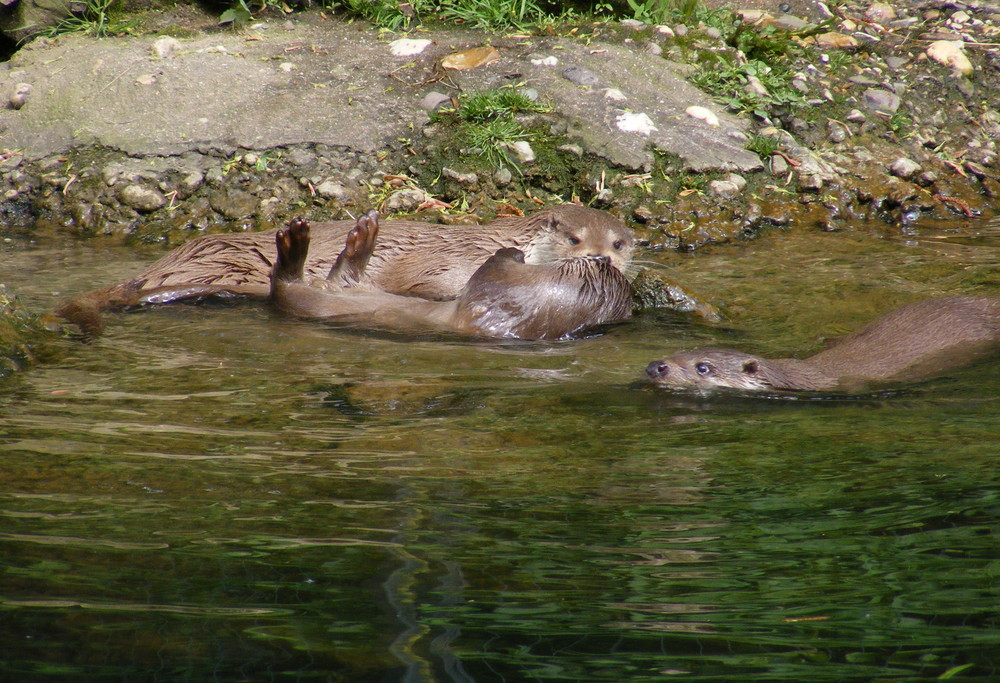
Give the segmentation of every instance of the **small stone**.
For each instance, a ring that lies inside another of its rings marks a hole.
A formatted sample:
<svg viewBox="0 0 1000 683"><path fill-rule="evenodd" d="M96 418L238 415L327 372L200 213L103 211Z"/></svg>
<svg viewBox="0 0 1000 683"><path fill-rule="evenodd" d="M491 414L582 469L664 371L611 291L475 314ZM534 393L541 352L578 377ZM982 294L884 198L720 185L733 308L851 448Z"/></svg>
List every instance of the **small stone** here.
<svg viewBox="0 0 1000 683"><path fill-rule="evenodd" d="M570 154L579 158L582 158L584 153L582 146L572 143L568 143L557 147L557 151L558 151Z"/></svg>
<svg viewBox="0 0 1000 683"><path fill-rule="evenodd" d="M247 192L237 189L225 189L213 192L209 196L209 203L213 209L228 219L234 220L253 215L257 207L258 201L254 196Z"/></svg>
<svg viewBox="0 0 1000 683"><path fill-rule="evenodd" d="M627 28L633 30L641 30L647 26L644 22L633 19L625 19L620 22L620 24L623 28Z"/></svg>
<svg viewBox="0 0 1000 683"><path fill-rule="evenodd" d="M930 44L926 50L927 56L937 62L950 67L963 75L968 76L973 73L973 66L963 50L963 41L939 40Z"/></svg>
<svg viewBox="0 0 1000 683"><path fill-rule="evenodd" d="M141 185L126 185L119 193L119 198L122 203L138 211L151 212L163 207L166 203L166 198L158 190Z"/></svg>
<svg viewBox="0 0 1000 683"><path fill-rule="evenodd" d="M614 88L608 88L603 91L605 98L611 101L618 102L625 101L627 98L622 92L621 90Z"/></svg>
<svg viewBox="0 0 1000 683"><path fill-rule="evenodd" d="M162 36L153 43L151 50L154 55L161 59L165 59L170 57L181 49L181 43L175 38L168 36Z"/></svg>
<svg viewBox="0 0 1000 683"><path fill-rule="evenodd" d="M204 181L204 175L199 171L193 171L186 176L180 181L179 188L180 192L186 196L192 195L201 185Z"/></svg>
<svg viewBox="0 0 1000 683"><path fill-rule="evenodd" d="M344 201L349 197L349 193L346 187L342 184L331 179L327 179L315 186L316 194L328 199L334 199L340 201Z"/></svg>
<svg viewBox="0 0 1000 683"><path fill-rule="evenodd" d="M852 109L845 117L847 121L854 123L865 123L867 119L866 115L858 109Z"/></svg>
<svg viewBox="0 0 1000 683"><path fill-rule="evenodd" d="M404 57L419 54L433 42L427 39L399 39L389 43L390 53L395 56Z"/></svg>
<svg viewBox="0 0 1000 683"><path fill-rule="evenodd" d="M709 109L705 107L697 105L686 107L685 113L689 116L703 121L710 126L717 127L721 124L717 115Z"/></svg>
<svg viewBox="0 0 1000 683"><path fill-rule="evenodd" d="M890 172L895 176L904 179L908 179L912 177L921 170L921 166L913 160L903 157L895 160L890 167Z"/></svg>
<svg viewBox="0 0 1000 683"><path fill-rule="evenodd" d="M658 130L646 113L625 112L617 116L616 121L616 125L621 131L635 133L648 136L653 132Z"/></svg>
<svg viewBox="0 0 1000 683"><path fill-rule="evenodd" d="M780 176L784 176L789 171L789 164L783 155L777 154L773 154L770 158L770 168L773 175Z"/></svg>
<svg viewBox="0 0 1000 683"><path fill-rule="evenodd" d="M442 107L451 104L451 98L449 95L436 91L432 91L423 98L420 105L423 110L432 112L436 111Z"/></svg>
<svg viewBox="0 0 1000 683"><path fill-rule="evenodd" d="M705 31L706 36L714 40L718 40L722 38L721 33L718 28L712 27L708 27Z"/></svg>
<svg viewBox="0 0 1000 683"><path fill-rule="evenodd" d="M411 212L415 210L428 199L426 192L417 188L405 188L394 193L385 201L385 208L391 212Z"/></svg>
<svg viewBox="0 0 1000 683"><path fill-rule="evenodd" d="M884 3L872 3L865 12L863 16L866 21L881 24L883 24L896 18L896 14L895 10L891 5Z"/></svg>
<svg viewBox="0 0 1000 683"><path fill-rule="evenodd" d="M596 74L580 67L572 66L565 69L562 73L563 77L575 84L582 86L588 86L592 87L600 84L600 80Z"/></svg>
<svg viewBox="0 0 1000 683"><path fill-rule="evenodd" d="M9 103L12 109L18 110L23 107L33 89L33 85L26 83L18 83L9 97Z"/></svg>
<svg viewBox="0 0 1000 683"><path fill-rule="evenodd" d="M511 170L505 167L502 167L495 170L493 174L494 183L499 187L506 187L511 183L513 178Z"/></svg>
<svg viewBox="0 0 1000 683"><path fill-rule="evenodd" d="M822 190L824 184L823 180L819 175L810 173L799 174L798 187L800 191L814 192Z"/></svg>
<svg viewBox="0 0 1000 683"><path fill-rule="evenodd" d="M530 144L525 139L507 144L507 148L514 152L517 156L520 163L523 164L529 164L535 161L536 157L535 153Z"/></svg>
<svg viewBox="0 0 1000 683"><path fill-rule="evenodd" d="M151 86L157 82L157 78L155 74L147 74L139 76L135 79L135 83L142 86Z"/></svg>
<svg viewBox="0 0 1000 683"><path fill-rule="evenodd" d="M444 177L451 179L457 182L461 185L469 189L477 189L479 184L479 179L476 173L462 173L448 167L443 167L441 172Z"/></svg>
<svg viewBox="0 0 1000 683"><path fill-rule="evenodd" d="M865 91L863 96L863 100L866 107L875 111L888 114L894 114L899 108L901 101L899 97L893 93L884 90L871 88Z"/></svg>
<svg viewBox="0 0 1000 683"><path fill-rule="evenodd" d="M830 124L829 126L828 139L834 143L843 143L847 138L847 132L842 125Z"/></svg>

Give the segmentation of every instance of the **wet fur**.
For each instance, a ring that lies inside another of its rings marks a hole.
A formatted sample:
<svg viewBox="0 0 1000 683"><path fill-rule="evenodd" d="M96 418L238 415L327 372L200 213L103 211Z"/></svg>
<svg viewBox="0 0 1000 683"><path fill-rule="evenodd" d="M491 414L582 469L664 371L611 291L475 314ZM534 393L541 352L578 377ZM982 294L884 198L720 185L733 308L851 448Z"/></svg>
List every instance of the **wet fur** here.
<svg viewBox="0 0 1000 683"><path fill-rule="evenodd" d="M528 263L546 263L573 256L606 256L622 271L630 264L634 238L624 223L601 211L569 204L549 208L524 218L504 218L483 226L443 226L413 221L385 221L380 243L366 269L373 286L394 294L438 300L455 299L478 267L500 248L513 247L522 250ZM270 292L269 279L274 262L276 230L253 233L210 235L197 238L173 250L137 276L113 285L80 294L60 304L56 313L92 333L99 333L103 326L101 311L196 298L238 296L264 299ZM355 221L336 221L311 225L311 257L305 272L313 278L326 278L340 253Z"/></svg>
<svg viewBox="0 0 1000 683"><path fill-rule="evenodd" d="M668 386L706 388L723 387L752 391L778 390L813 391L841 388L864 382L914 380L966 364L1000 345L1000 297L980 297L966 296L930 299L905 306L885 314L860 330L838 340L828 349L805 359L768 359L734 350L709 348L682 352L649 364L645 372L655 383Z"/></svg>
<svg viewBox="0 0 1000 683"><path fill-rule="evenodd" d="M624 275L606 259L576 258L548 264L526 264L523 251L508 247L499 249L478 268L453 301L431 301L384 293L364 275L352 284L343 280L311 278L306 263L311 231L305 221L294 221L276 236L278 256L271 277L271 299L281 311L302 317L338 320L372 327L399 330L438 329L471 336L492 338L563 339L585 328L627 318L631 311L631 287ZM377 217L370 213L361 218L348 237L342 258L358 264L371 255L355 245L373 246L378 228Z"/></svg>

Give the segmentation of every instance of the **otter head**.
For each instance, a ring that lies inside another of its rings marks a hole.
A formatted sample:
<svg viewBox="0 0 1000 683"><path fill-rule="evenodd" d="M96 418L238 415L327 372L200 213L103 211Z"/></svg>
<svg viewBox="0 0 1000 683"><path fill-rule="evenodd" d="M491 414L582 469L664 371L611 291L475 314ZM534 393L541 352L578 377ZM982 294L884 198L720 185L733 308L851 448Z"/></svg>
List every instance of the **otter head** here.
<svg viewBox="0 0 1000 683"><path fill-rule="evenodd" d="M707 348L683 352L664 359L651 362L646 369L646 374L655 384L680 388L700 388L705 389L721 387L753 391L758 391L775 388L767 360L750 354L724 349Z"/></svg>
<svg viewBox="0 0 1000 683"><path fill-rule="evenodd" d="M634 237L630 229L621 221L607 213L581 206L567 204L546 209L532 217L532 227L541 234L523 246L527 263L544 263L573 258L591 258L606 261L623 273L631 263L634 246Z"/></svg>

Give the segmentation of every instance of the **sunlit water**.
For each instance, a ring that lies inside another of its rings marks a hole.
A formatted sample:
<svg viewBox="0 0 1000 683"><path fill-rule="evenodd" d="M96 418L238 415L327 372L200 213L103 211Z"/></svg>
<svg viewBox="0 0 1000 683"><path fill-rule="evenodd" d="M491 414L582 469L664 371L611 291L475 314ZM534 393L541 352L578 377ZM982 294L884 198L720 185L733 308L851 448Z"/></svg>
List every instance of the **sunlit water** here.
<svg viewBox="0 0 1000 683"><path fill-rule="evenodd" d="M109 316L106 334L95 342L60 342L53 359L0 383L0 677L9 680L537 681L986 679L999 676L1000 361L994 359L931 380L879 393L800 400L673 394L637 383L645 364L671 350L711 343L771 354L804 355L898 303L946 293L1000 294L1000 225L962 223L898 238L895 230L772 234L757 242L680 254L641 254L639 258L722 306L729 317L717 325L674 314L647 315L587 339L561 343L493 343L373 334L284 319L259 305L176 306ZM48 310L61 296L131 275L162 252L65 239L3 244L0 277L35 310Z"/></svg>

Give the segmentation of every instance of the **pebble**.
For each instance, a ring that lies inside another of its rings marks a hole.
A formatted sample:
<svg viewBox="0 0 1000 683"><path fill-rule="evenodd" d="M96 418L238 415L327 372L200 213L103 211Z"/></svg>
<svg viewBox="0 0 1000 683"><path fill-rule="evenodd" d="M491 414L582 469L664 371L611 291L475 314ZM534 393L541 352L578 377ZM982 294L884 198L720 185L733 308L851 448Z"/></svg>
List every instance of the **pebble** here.
<svg viewBox="0 0 1000 683"><path fill-rule="evenodd" d="M903 157L895 160L890 167L890 171L893 175L902 179L909 179L921 171L921 166L913 160Z"/></svg>
<svg viewBox="0 0 1000 683"><path fill-rule="evenodd" d="M578 85L585 86L596 86L600 84L600 80L597 75L585 69L576 66L572 66L565 69L562 73L563 77L572 82Z"/></svg>
<svg viewBox="0 0 1000 683"><path fill-rule="evenodd" d="M443 167L441 172L443 176L456 181L461 185L470 189L477 189L479 184L479 179L476 173L462 173L448 167Z"/></svg>
<svg viewBox="0 0 1000 683"><path fill-rule="evenodd" d="M971 62L965 54L962 41L954 40L939 40L930 44L926 50L926 55L937 62L950 67L963 75L968 76L974 72Z"/></svg>
<svg viewBox="0 0 1000 683"><path fill-rule="evenodd" d="M426 192L417 188L404 188L392 194L385 202L385 210L392 212L410 212L415 210L428 199Z"/></svg>
<svg viewBox="0 0 1000 683"><path fill-rule="evenodd" d="M616 124L619 129L624 132L630 132L648 136L653 132L658 130L648 115L644 113L624 112L616 117Z"/></svg>
<svg viewBox="0 0 1000 683"><path fill-rule="evenodd" d="M731 172L729 175L722 179L711 181L708 186L709 191L720 197L732 197L740 194L746 187L746 180L742 177Z"/></svg>
<svg viewBox="0 0 1000 683"><path fill-rule="evenodd" d="M863 97L863 101L866 107L875 111L890 114L894 114L898 109L901 103L899 96L886 90L872 88L865 91Z"/></svg>
<svg viewBox="0 0 1000 683"><path fill-rule="evenodd" d="M167 59L181 49L181 43L175 38L168 36L162 36L153 43L151 49L152 53L161 59Z"/></svg>
<svg viewBox="0 0 1000 683"><path fill-rule="evenodd" d="M718 116L712 111L705 107L697 105L686 107L685 113L689 116L703 121L710 126L715 127L719 126L720 122Z"/></svg>
<svg viewBox="0 0 1000 683"><path fill-rule="evenodd" d="M18 83L9 97L9 101L11 108L18 110L23 107L33 89L33 85L26 83Z"/></svg>
<svg viewBox="0 0 1000 683"><path fill-rule="evenodd" d="M494 183L499 187L506 187L512 182L513 176L511 170L505 167L502 167L495 170L493 174Z"/></svg>
<svg viewBox="0 0 1000 683"><path fill-rule="evenodd" d="M417 55L424 51L433 41L426 39L398 39L389 43L390 52L392 55L401 57Z"/></svg>
<svg viewBox="0 0 1000 683"><path fill-rule="evenodd" d="M525 139L511 143L507 143L507 147L517 155L518 159L521 164L529 164L535 161L536 157L535 153L530 144Z"/></svg>
<svg viewBox="0 0 1000 683"><path fill-rule="evenodd" d="M449 95L436 91L432 91L423 97L420 105L423 110L432 112L437 110L446 105L451 105L451 98Z"/></svg>
<svg viewBox="0 0 1000 683"><path fill-rule="evenodd" d="M119 198L122 203L138 211L148 212L156 210L163 207L166 203L166 198L158 190L141 185L126 185L119 193Z"/></svg>
<svg viewBox="0 0 1000 683"><path fill-rule="evenodd" d="M315 186L316 193L325 198L343 201L349 198L350 193L344 185L331 179L327 179Z"/></svg>

